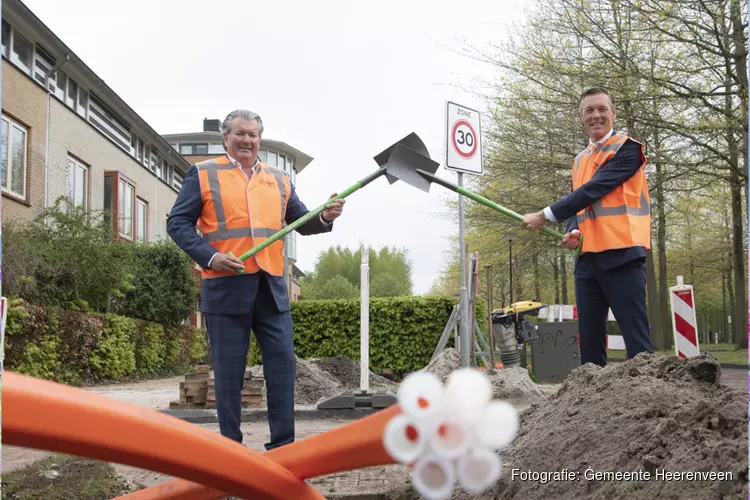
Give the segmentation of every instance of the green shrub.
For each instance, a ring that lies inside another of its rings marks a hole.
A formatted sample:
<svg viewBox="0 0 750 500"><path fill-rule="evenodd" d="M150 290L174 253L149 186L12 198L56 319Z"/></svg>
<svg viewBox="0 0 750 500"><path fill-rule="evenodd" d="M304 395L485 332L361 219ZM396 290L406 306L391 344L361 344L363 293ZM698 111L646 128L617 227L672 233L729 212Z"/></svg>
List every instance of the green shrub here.
<svg viewBox="0 0 750 500"><path fill-rule="evenodd" d="M164 329L162 325L156 323L144 324L137 339L135 354L135 361L137 368L137 372L139 376L148 376L161 373L165 367L166 361L166 352L167 346L165 342Z"/></svg>
<svg viewBox="0 0 750 500"><path fill-rule="evenodd" d="M36 377L74 385L79 385L107 381L118 381L140 377L189 373L194 365L208 362L205 331L182 325L164 328L162 325L114 315L89 314L50 307L43 308L26 304L23 300L14 298L9 300L6 329L5 368Z"/></svg>
<svg viewBox="0 0 750 500"><path fill-rule="evenodd" d="M369 345L370 369L377 372L387 368L400 374L421 369L428 364L454 307L459 301L455 297L394 297L390 298L371 298L369 304ZM360 359L360 299L345 299L338 300L293 301L291 309L294 328L295 353L301 358L320 358L340 355L355 360ZM263 363L257 342L253 337L247 363L250 366ZM482 301L477 302L477 321L484 333L485 306ZM447 345L453 347L453 338Z"/></svg>
<svg viewBox="0 0 750 500"><path fill-rule="evenodd" d="M30 222L3 221L3 254L2 259L3 291L6 296L20 297L35 305L54 306L83 311L106 311L110 298L120 296L129 286L130 252L127 245L114 241L112 237L112 226L106 221L105 212L89 211L79 207L68 207L65 198L59 198L56 203Z"/></svg>
<svg viewBox="0 0 750 500"><path fill-rule="evenodd" d="M133 341L137 336L137 330L135 320L121 316L107 315L101 340L90 357L90 365L95 379L102 380L120 380L132 375L136 371L135 353Z"/></svg>
<svg viewBox="0 0 750 500"><path fill-rule="evenodd" d="M177 325L194 312L195 302L198 296L196 279L192 273L194 263L178 246L169 240L155 243L133 245L131 249L132 257L130 288L122 297L116 301L115 312L129 317L138 318L165 325Z"/></svg>

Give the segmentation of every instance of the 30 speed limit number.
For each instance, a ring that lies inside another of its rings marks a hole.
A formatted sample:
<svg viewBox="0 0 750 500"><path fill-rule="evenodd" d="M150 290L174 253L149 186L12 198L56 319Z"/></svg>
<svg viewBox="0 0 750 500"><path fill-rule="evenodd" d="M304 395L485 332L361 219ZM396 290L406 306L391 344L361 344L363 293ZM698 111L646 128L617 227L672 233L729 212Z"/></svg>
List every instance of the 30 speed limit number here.
<svg viewBox="0 0 750 500"><path fill-rule="evenodd" d="M458 154L462 157L466 159L472 158L476 154L477 146L476 133L471 124L466 119L462 119L455 122L452 129L452 138L453 146Z"/></svg>

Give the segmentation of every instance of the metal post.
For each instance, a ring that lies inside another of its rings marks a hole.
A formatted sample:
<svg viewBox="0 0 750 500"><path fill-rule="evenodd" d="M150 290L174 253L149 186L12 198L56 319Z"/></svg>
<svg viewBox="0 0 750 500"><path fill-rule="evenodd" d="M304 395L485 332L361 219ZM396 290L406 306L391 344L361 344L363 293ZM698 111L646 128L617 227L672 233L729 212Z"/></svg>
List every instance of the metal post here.
<svg viewBox="0 0 750 500"><path fill-rule="evenodd" d="M509 299L511 305L515 303L515 292L513 280L512 252L512 242L515 236L515 232L507 232L505 235L509 243L509 259L508 263L509 267Z"/></svg>
<svg viewBox="0 0 750 500"><path fill-rule="evenodd" d="M492 323L492 286L491 271L492 265L485 265L486 273L486 281L487 285L486 294L487 305L488 325L488 333L490 345L490 355L491 365L494 370L496 366L495 353L495 341Z"/></svg>
<svg viewBox="0 0 750 500"><path fill-rule="evenodd" d="M364 247L361 250L361 336L360 388L362 393L367 393L369 390L369 249Z"/></svg>
<svg viewBox="0 0 750 500"><path fill-rule="evenodd" d="M466 368L470 367L471 346L473 337L471 334L472 329L469 323L470 319L466 284L467 278L466 259L464 243L464 200L463 196L459 194L459 234L460 256L460 289L459 294L460 306L460 363L461 367ZM463 187L463 173L459 172L457 174L459 187Z"/></svg>

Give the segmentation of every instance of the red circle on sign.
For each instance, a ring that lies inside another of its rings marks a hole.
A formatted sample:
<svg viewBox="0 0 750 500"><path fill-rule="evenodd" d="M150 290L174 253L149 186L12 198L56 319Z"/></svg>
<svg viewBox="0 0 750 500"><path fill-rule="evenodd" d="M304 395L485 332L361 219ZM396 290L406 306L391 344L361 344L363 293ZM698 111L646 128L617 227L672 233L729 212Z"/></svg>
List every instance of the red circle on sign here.
<svg viewBox="0 0 750 500"><path fill-rule="evenodd" d="M461 119L456 122L453 127L451 135L453 146L458 155L466 159L473 157L476 152L477 144L476 133L471 125L467 120ZM461 125L465 125L470 131L474 139L473 143L472 148L469 153L463 153L458 146L456 142L456 134L457 130Z"/></svg>

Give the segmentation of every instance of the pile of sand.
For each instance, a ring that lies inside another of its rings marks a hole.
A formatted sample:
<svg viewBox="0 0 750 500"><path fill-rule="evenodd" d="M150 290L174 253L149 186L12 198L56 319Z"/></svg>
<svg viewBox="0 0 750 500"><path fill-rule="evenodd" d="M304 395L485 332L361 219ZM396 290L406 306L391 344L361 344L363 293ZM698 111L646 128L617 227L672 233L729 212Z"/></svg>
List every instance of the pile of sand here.
<svg viewBox="0 0 750 500"><path fill-rule="evenodd" d="M295 390L295 405L315 405L321 400L345 392L359 391L360 381L360 364L342 355L330 358L314 359L305 359L297 358L297 370ZM391 381L370 371L369 386L370 392L387 392L396 393L397 385ZM263 377L262 365L258 365L251 368L252 376Z"/></svg>
<svg viewBox="0 0 750 500"><path fill-rule="evenodd" d="M720 385L720 366L710 354L684 361L675 357L665 358L642 354L626 362L610 364L604 369L590 364L574 370L558 392L541 405L534 406L523 412L519 435L510 448L501 452L504 467L501 480L495 487L481 495L471 496L456 490L453 499L530 499L552 498L561 500L584 499L748 499L748 420L747 391ZM674 473L699 472L724 472L733 474L733 480L665 480L655 475L662 471ZM510 477L514 468L524 472L560 472L566 469L579 475L574 480L524 480ZM613 472L650 473L650 480L591 480L584 477L587 471L597 473ZM419 497L412 491L402 491L390 497L404 500Z"/></svg>
<svg viewBox="0 0 750 500"><path fill-rule="evenodd" d="M520 367L496 370L488 374L493 386L493 398L507 401L512 404L526 406L530 404L538 403L544 400L544 393L530 378L527 369ZM460 367L460 357L458 351L452 348L447 348L426 366L424 371L434 374L444 383L451 372Z"/></svg>

